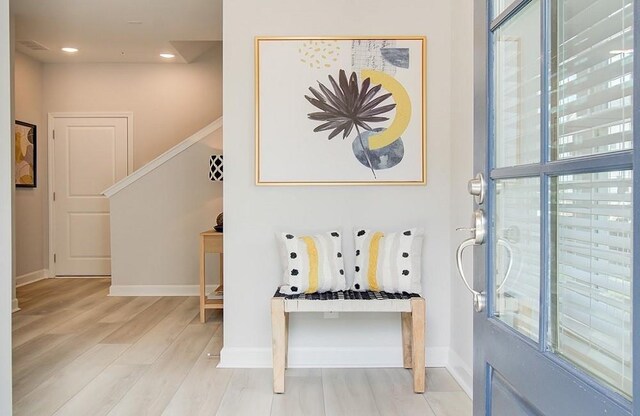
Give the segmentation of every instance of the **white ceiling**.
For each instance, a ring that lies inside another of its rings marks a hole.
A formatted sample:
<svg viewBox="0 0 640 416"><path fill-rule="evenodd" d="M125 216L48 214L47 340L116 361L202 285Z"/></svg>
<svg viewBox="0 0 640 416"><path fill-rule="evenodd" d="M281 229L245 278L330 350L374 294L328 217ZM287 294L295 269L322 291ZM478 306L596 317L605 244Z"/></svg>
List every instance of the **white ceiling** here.
<svg viewBox="0 0 640 416"><path fill-rule="evenodd" d="M50 63L75 62L125 62L130 63L167 62L158 55L164 51L176 54L175 62L191 62L213 45L213 41L222 41L222 0L11 0L11 11L14 16L16 49L40 61ZM36 41L50 50L36 51L21 45L20 41ZM80 51L72 56L59 50L66 46L76 47Z"/></svg>

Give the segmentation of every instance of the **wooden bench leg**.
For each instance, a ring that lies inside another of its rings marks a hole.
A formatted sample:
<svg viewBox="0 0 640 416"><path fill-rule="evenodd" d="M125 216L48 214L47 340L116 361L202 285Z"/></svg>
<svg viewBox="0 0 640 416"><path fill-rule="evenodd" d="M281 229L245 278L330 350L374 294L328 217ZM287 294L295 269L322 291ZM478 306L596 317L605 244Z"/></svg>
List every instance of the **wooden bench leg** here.
<svg viewBox="0 0 640 416"><path fill-rule="evenodd" d="M285 361L284 366L285 364L285 369L288 368L288 351L289 331L289 313L286 312L284 313L285 317L285 341L284 347Z"/></svg>
<svg viewBox="0 0 640 416"><path fill-rule="evenodd" d="M271 306L272 328L273 373L273 389L274 393L284 393L285 385L286 349L287 345L286 315L284 309L284 298L273 298Z"/></svg>
<svg viewBox="0 0 640 416"><path fill-rule="evenodd" d="M411 344L412 330L412 322L411 313L407 312L402 312L401 315L402 332L403 354L403 364L404 368L408 369L412 368L412 348Z"/></svg>
<svg viewBox="0 0 640 416"><path fill-rule="evenodd" d="M425 302L423 298L411 298L411 347L414 389L415 393L423 393L425 390L425 308Z"/></svg>

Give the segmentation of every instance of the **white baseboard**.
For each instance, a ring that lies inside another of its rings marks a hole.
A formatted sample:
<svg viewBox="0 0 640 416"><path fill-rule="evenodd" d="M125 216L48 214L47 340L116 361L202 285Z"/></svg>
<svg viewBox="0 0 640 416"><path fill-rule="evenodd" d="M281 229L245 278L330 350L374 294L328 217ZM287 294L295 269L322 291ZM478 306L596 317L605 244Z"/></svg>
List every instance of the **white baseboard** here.
<svg viewBox="0 0 640 416"><path fill-rule="evenodd" d="M45 269L40 270L36 271L30 273L19 276L16 277L16 287L23 286L41 280L49 278L49 270Z"/></svg>
<svg viewBox="0 0 640 416"><path fill-rule="evenodd" d="M56 276L51 276L51 278L62 279L103 279L107 278L109 279L112 277L109 275L93 275L89 276L83 275L76 275L70 276L62 275L58 275Z"/></svg>
<svg viewBox="0 0 640 416"><path fill-rule="evenodd" d="M289 348L288 365L293 368L379 368L402 367L402 347L391 347L369 348L362 347L326 348L298 348ZM272 368L272 353L270 348L242 348L225 346L222 350L219 368ZM448 349L443 347L427 348L426 349L426 367L447 367Z"/></svg>
<svg viewBox="0 0 640 416"><path fill-rule="evenodd" d="M449 348L445 347L427 347L425 350L425 367L441 367L446 366L448 355Z"/></svg>
<svg viewBox="0 0 640 416"><path fill-rule="evenodd" d="M15 297L12 301L12 313L14 313L20 310L19 306L18 305L18 299L16 298Z"/></svg>
<svg viewBox="0 0 640 416"><path fill-rule="evenodd" d="M109 296L199 296L199 285L111 285ZM216 285L207 285L206 290L209 293L216 288Z"/></svg>
<svg viewBox="0 0 640 416"><path fill-rule="evenodd" d="M272 368L272 351L268 348L241 348L235 347L233 348L224 346L220 353L220 362L218 367L225 368Z"/></svg>
<svg viewBox="0 0 640 416"><path fill-rule="evenodd" d="M448 363L446 366L447 369L469 397L473 400L473 378L471 369L467 363L463 361L457 353L450 349Z"/></svg>

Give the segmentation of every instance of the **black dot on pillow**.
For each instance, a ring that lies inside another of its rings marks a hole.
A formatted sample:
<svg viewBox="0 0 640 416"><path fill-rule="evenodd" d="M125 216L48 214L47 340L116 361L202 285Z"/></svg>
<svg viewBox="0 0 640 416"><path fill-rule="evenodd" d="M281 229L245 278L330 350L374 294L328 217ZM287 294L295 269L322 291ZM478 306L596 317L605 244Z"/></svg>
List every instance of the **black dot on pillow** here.
<svg viewBox="0 0 640 416"><path fill-rule="evenodd" d="M292 259L296 259L297 258L297 254L295 252L291 252L290 254L290 258Z"/></svg>
<svg viewBox="0 0 640 416"><path fill-rule="evenodd" d="M358 235L359 237L364 235L366 233L365 230L361 230L357 233L357 237Z"/></svg>
<svg viewBox="0 0 640 416"><path fill-rule="evenodd" d="M292 292L297 292L298 290L298 288L296 286L292 286L291 289Z"/></svg>
<svg viewBox="0 0 640 416"><path fill-rule="evenodd" d="M299 273L300 272L296 269L292 269L291 271L291 275L293 276L297 276Z"/></svg>
<svg viewBox="0 0 640 416"><path fill-rule="evenodd" d="M339 275L344 275L344 270L342 269L340 269L339 273L341 274Z"/></svg>
<svg viewBox="0 0 640 416"><path fill-rule="evenodd" d="M406 236L410 236L411 235L411 231L405 231L403 234Z"/></svg>
<svg viewBox="0 0 640 416"><path fill-rule="evenodd" d="M356 256L359 256L360 254L360 250L356 250Z"/></svg>
<svg viewBox="0 0 640 416"><path fill-rule="evenodd" d="M402 273L404 276L408 276L409 274L409 270L406 270L406 269L402 271Z"/></svg>
<svg viewBox="0 0 640 416"><path fill-rule="evenodd" d="M360 289L360 285L358 284L356 284L354 285L355 289Z"/></svg>
<svg viewBox="0 0 640 416"><path fill-rule="evenodd" d="M338 258L341 258L342 257L342 253L340 252L338 252L337 255Z"/></svg>
<svg viewBox="0 0 640 416"><path fill-rule="evenodd" d="M403 252L402 255L403 258L405 258L409 257L409 253L405 252Z"/></svg>
<svg viewBox="0 0 640 416"><path fill-rule="evenodd" d="M360 271L360 267L359 266L355 266L355 271L358 272Z"/></svg>
<svg viewBox="0 0 640 416"><path fill-rule="evenodd" d="M285 238L286 237L288 239L293 239L294 237L294 236L290 234L286 234Z"/></svg>
<svg viewBox="0 0 640 416"><path fill-rule="evenodd" d="M332 231L331 236L335 237L339 237L339 233L335 232L333 232Z"/></svg>

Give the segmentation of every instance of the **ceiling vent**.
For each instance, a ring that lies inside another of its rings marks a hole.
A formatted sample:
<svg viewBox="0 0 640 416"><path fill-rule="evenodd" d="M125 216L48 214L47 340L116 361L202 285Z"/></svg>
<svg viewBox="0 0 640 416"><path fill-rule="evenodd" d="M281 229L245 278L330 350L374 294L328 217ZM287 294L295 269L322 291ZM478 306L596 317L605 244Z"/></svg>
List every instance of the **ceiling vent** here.
<svg viewBox="0 0 640 416"><path fill-rule="evenodd" d="M47 51L50 49L40 43L37 42L32 40L18 40L17 43L25 47L35 51Z"/></svg>

